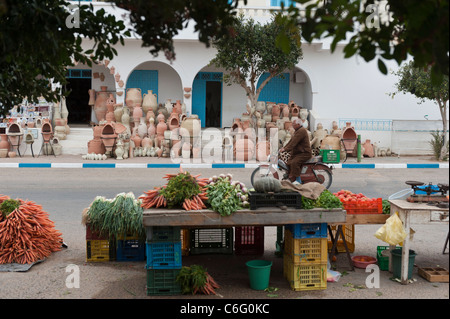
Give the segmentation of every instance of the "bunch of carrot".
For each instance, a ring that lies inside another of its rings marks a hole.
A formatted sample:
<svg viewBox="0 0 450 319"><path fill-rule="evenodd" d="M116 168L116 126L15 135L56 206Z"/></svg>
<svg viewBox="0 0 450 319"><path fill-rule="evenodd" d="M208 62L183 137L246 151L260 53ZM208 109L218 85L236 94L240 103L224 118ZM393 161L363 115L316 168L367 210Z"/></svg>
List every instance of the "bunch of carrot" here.
<svg viewBox="0 0 450 319"><path fill-rule="evenodd" d="M49 218L48 213L42 210L42 206L30 201L18 200L21 205L6 216L0 213L0 264L13 263L27 264L41 260L49 256L52 252L59 251L63 245L62 235L54 228L54 224ZM4 201L10 199L8 196L0 195L0 204Z"/></svg>
<svg viewBox="0 0 450 319"><path fill-rule="evenodd" d="M208 184L208 178L200 178L200 175L191 175L180 168L180 173L176 174L166 174L163 178L168 180L166 185L149 190L139 197L142 202L142 208L148 209L153 207L157 208L162 207L180 207L180 206L186 210L197 210L206 208L205 203L208 199L205 186Z"/></svg>

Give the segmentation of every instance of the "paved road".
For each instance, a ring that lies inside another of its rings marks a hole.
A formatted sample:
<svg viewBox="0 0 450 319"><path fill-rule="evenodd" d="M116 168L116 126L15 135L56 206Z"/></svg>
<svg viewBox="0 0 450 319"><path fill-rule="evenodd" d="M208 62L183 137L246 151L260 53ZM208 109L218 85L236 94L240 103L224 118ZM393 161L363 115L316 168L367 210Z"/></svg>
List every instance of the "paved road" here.
<svg viewBox="0 0 450 319"><path fill-rule="evenodd" d="M145 293L146 274L143 263L85 263L85 231L81 223L81 212L98 195L110 198L121 192L133 192L137 197L145 190L164 183L162 176L168 172L176 172L177 169L47 169L8 169L2 168L0 172L0 194L32 200L43 206L62 233L68 248L53 255L44 262L34 266L26 273L0 273L0 298L88 299L95 298L125 298L160 299L147 297ZM407 287L390 280L389 272L381 272L380 288L353 289L352 285L364 285L368 274L359 268L352 272L347 270L347 262L343 254L338 257L337 267L345 275L336 283L329 283L326 291L292 292L283 276L283 260L274 256L276 232L274 227L266 227L264 258L274 260L270 285L279 289L273 293L259 292L249 289L245 263L255 256L234 256L222 255L190 256L183 259L184 264L201 264L207 267L222 287L218 296L208 298L216 299L266 298L272 300L286 298L291 299L352 298L377 299L418 298L449 299L449 284L430 283L414 274L417 281ZM408 187L404 182L410 180L437 183L448 183L449 169L337 169L334 173L333 192L343 188L371 196L386 198L392 194ZM412 246L417 252L416 262L418 266L439 266L449 269L448 255L442 255L443 244L448 231L448 225L418 225L414 227L416 234ZM372 235L381 225L357 225L356 229L354 254L375 255L377 245L385 245ZM66 287L67 269L68 264L76 264L80 270L80 288L70 288ZM227 169L235 178L249 185L251 169ZM206 176L223 173L222 169L190 169L191 173ZM166 298L191 299L191 295ZM204 297L193 297L198 300Z"/></svg>

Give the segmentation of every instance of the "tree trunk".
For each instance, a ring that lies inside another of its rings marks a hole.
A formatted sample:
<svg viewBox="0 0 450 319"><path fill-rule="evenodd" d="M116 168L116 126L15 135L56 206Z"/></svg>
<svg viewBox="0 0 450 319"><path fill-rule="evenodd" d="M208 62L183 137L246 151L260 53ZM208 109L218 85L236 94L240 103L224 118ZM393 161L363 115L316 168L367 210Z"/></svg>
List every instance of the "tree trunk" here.
<svg viewBox="0 0 450 319"><path fill-rule="evenodd" d="M440 108L440 111L443 124L442 139L443 143L440 154L439 159L439 161L443 161L447 156L448 151L447 144L448 139L447 138L447 131L446 133L447 127L447 101L440 101L438 98L438 104Z"/></svg>

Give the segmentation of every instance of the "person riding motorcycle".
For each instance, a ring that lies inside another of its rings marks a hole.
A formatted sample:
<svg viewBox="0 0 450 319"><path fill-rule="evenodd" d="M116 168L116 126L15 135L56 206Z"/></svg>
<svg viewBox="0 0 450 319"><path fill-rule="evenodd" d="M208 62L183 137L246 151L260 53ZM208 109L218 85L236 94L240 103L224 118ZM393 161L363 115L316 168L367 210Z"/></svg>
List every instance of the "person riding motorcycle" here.
<svg viewBox="0 0 450 319"><path fill-rule="evenodd" d="M291 156L287 163L289 170L289 180L294 183L295 182L301 183L300 172L301 174L301 164L312 158L312 153L310 141L308 131L303 126L303 122L299 117L293 120L292 125L295 131L289 142L282 148L281 147L280 152L290 152Z"/></svg>

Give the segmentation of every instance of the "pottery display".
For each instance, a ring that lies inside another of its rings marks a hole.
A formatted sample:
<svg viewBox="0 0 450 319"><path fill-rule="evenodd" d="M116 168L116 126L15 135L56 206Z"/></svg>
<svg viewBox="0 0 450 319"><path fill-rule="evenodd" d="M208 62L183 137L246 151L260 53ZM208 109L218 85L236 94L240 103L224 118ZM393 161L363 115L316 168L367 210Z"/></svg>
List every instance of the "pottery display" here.
<svg viewBox="0 0 450 319"><path fill-rule="evenodd" d="M10 145L8 141L8 137L7 134L0 134L0 150L7 149L5 150L9 150L10 149Z"/></svg>

